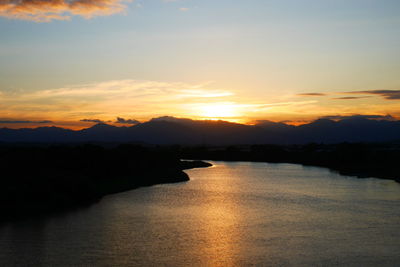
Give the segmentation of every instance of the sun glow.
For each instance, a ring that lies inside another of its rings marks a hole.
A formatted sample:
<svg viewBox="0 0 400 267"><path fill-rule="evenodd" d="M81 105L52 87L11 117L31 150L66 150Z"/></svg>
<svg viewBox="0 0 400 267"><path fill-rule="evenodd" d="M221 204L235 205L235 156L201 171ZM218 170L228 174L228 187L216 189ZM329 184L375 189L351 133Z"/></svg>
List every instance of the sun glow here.
<svg viewBox="0 0 400 267"><path fill-rule="evenodd" d="M236 117L239 115L237 109L235 105L230 103L218 103L214 104L206 104L200 107L200 114L198 115L208 118L229 118Z"/></svg>

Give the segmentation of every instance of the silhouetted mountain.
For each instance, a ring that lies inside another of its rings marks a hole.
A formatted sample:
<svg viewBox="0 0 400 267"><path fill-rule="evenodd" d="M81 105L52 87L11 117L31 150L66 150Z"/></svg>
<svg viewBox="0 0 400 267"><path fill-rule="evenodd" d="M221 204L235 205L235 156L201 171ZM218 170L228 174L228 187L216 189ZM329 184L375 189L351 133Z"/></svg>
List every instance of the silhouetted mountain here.
<svg viewBox="0 0 400 267"><path fill-rule="evenodd" d="M296 126L286 124L281 122L275 122L267 120L259 120L256 125L263 128L272 129L277 129L275 130L282 129L286 129L293 128Z"/></svg>
<svg viewBox="0 0 400 267"><path fill-rule="evenodd" d="M400 121L377 120L373 120L365 118L355 117L354 118L350 117L339 121L334 121L326 119L321 119L309 124L304 125L297 127L298 138L295 143L307 143L311 142L328 143L351 142L373 142L398 140L400 137Z"/></svg>
<svg viewBox="0 0 400 267"><path fill-rule="evenodd" d="M31 128L19 129L12 129L4 128L0 129L0 141L3 142L60 142L62 139L62 142L72 142L76 140L76 132L71 130L57 127L41 127L32 129Z"/></svg>
<svg viewBox="0 0 400 267"><path fill-rule="evenodd" d="M127 141L140 141L152 144L188 144L193 142L195 133L192 129L183 123L180 123L172 121L157 120L153 120L134 126L130 127L129 132L129 136Z"/></svg>
<svg viewBox="0 0 400 267"><path fill-rule="evenodd" d="M79 131L75 131L54 127L42 127L34 129L10 129L4 128L0 129L0 142L45 142L49 143L60 142L113 142L119 143L130 142L156 144L172 144L193 145L198 144L219 145L242 144L301 144L314 142L319 143L364 142L379 142L400 140L400 121L392 120L378 120L363 116L344 117L338 121L326 118L319 119L311 123L295 126L268 121L260 121L255 125L247 125L223 121L195 120L170 117L167 116L153 119L147 122L127 127L117 127L101 123Z"/></svg>
<svg viewBox="0 0 400 267"><path fill-rule="evenodd" d="M85 129L76 132L76 137L75 137L77 141L85 142L89 141L94 142L109 142L113 140L126 140L128 135L127 131L127 127L118 127L102 123L99 123L89 128Z"/></svg>

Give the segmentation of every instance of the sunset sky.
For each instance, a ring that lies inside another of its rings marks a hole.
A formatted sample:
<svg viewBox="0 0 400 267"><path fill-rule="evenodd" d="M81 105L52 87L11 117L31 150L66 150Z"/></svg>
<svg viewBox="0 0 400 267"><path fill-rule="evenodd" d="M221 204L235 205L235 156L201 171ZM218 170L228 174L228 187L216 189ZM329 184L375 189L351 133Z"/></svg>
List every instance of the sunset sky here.
<svg viewBox="0 0 400 267"><path fill-rule="evenodd" d="M400 0L148 0L123 1L113 0L0 0L0 127L31 127L54 125L72 128L87 127L98 121L123 125L167 115L197 119L220 119L250 124L259 119L299 122L312 120L323 116L363 114L400 116Z"/></svg>

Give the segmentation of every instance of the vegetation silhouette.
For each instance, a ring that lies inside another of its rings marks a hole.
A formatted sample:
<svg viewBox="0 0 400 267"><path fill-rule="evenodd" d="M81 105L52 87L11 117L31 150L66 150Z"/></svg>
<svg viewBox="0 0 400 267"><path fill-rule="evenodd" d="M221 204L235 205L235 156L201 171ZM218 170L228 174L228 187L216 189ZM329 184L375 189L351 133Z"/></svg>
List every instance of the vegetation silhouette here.
<svg viewBox="0 0 400 267"><path fill-rule="evenodd" d="M134 145L122 145L112 148L106 148L95 145L86 144L78 146L0 146L0 166L2 173L0 181L1 213L0 221L34 216L67 210L91 204L99 200L105 195L132 189L143 186L148 186L156 184L188 181L190 177L182 170L197 167L207 167L211 164L199 161L180 161L176 149L164 148L150 148Z"/></svg>

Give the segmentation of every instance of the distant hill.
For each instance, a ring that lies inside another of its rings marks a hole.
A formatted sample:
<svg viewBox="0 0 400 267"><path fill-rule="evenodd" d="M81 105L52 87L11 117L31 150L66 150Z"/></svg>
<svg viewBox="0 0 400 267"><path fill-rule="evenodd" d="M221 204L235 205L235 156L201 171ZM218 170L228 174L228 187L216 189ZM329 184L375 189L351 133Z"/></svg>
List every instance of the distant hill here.
<svg viewBox="0 0 400 267"><path fill-rule="evenodd" d="M400 140L400 121L394 120L379 120L358 116L354 116L336 120L323 118L307 124L296 126L267 121L260 121L255 125L247 125L222 121L194 120L169 117L162 117L128 127L118 127L100 123L89 128L77 131L55 127L41 127L33 129L12 129L4 128L0 129L0 142L70 143L81 142L105 142L122 143L129 142L155 144L171 144L194 145L204 144L215 145L246 144L302 144L314 142L319 143L359 142L380 142Z"/></svg>

